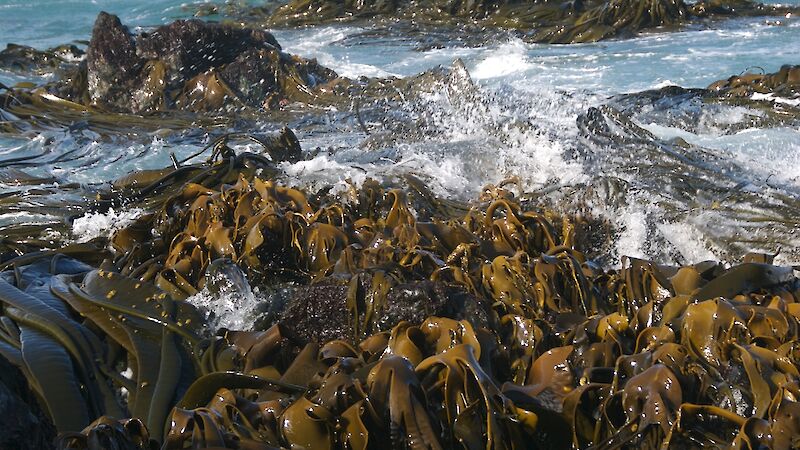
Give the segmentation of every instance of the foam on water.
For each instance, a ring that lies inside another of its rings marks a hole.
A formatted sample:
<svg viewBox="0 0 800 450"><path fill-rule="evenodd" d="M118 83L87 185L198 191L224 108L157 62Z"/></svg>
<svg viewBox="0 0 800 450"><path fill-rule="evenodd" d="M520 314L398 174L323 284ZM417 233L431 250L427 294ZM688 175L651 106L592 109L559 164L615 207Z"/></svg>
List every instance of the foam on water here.
<svg viewBox="0 0 800 450"><path fill-rule="evenodd" d="M145 211L135 208L117 211L112 208L105 213L87 213L82 216L75 219L73 223L72 230L75 240L80 243L89 241L102 236L110 236L114 232L127 226L131 223Z"/></svg>
<svg viewBox="0 0 800 450"><path fill-rule="evenodd" d="M244 292L232 289L212 293L204 289L185 300L207 314L207 328L213 330L221 328L246 331L252 329L258 315L256 310L260 300L249 289Z"/></svg>
<svg viewBox="0 0 800 450"><path fill-rule="evenodd" d="M480 80L507 76L524 72L530 70L531 64L528 60L528 48L520 39L514 39L493 49L491 52L486 52L485 57L477 62L471 74L475 79Z"/></svg>

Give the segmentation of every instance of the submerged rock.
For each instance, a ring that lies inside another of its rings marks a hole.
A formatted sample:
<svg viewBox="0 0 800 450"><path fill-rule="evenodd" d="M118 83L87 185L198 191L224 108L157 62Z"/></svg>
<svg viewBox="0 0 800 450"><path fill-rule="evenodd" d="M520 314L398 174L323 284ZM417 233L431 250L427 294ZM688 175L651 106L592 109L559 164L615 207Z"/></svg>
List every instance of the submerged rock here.
<svg viewBox="0 0 800 450"><path fill-rule="evenodd" d="M72 76L79 84L62 82L55 90L75 101L82 102L81 87L87 94L91 105L114 111L140 113L171 109L179 109L200 111L218 109L227 105L274 106L282 102L302 100L312 96L317 86L337 78L336 73L308 60L283 53L276 39L269 32L195 20L180 20L137 35L133 34L116 16L101 11L96 21L87 54L87 64L82 69L87 76Z"/></svg>

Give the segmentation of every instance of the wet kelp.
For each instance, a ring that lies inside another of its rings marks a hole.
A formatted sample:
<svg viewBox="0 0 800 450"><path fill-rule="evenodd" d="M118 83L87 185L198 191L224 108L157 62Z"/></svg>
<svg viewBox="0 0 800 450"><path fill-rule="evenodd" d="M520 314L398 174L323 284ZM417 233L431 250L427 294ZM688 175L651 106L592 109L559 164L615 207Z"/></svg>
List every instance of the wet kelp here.
<svg viewBox="0 0 800 450"><path fill-rule="evenodd" d="M11 72L32 73L42 75L61 70L65 71L75 66L86 53L73 44L63 45L45 50L38 50L29 46L19 45L10 43L0 53L0 68Z"/></svg>
<svg viewBox="0 0 800 450"><path fill-rule="evenodd" d="M116 184L117 194L149 211L110 238L112 253L104 262L87 264L81 254L38 253L3 262L0 277L0 353L22 370L60 432L58 448L380 448L388 443L397 448L645 448L668 447L792 448L798 434L798 339L800 283L792 267L774 266L770 255L751 254L731 268L711 260L677 268L628 257L619 269L603 269L584 257L587 222L542 211L503 188L489 186L475 203L463 204L439 200L412 178L389 186L371 182L339 194L306 192L274 182L274 161L296 157L297 144L286 131L281 139L263 145L271 158L252 153L235 154L222 139L213 148L209 162L168 168L153 182L149 173L132 174ZM292 297L251 330L208 329L206 315L191 304L191 295L216 283L214 274L242 271L253 287L285 286Z"/></svg>
<svg viewBox="0 0 800 450"><path fill-rule="evenodd" d="M768 74L746 73L713 83L708 88L711 92L721 97L732 98L749 98L757 101L758 97L754 98L754 94L768 95L795 101L800 95L800 66L783 65L778 72Z"/></svg>
<svg viewBox="0 0 800 450"><path fill-rule="evenodd" d="M272 26L292 26L336 22L398 20L424 24L474 27L477 33L483 27L493 27L521 32L523 39L531 42L554 43L593 42L611 38L628 37L645 30L674 28L695 21L733 17L764 15L782 16L794 10L790 8L765 5L744 0L722 0L704 1L688 4L680 0L610 0L525 2L521 1L482 1L466 2L443 0L415 1L353 1L329 2L318 0L293 0L267 14L266 22ZM259 8L249 14L241 14L245 19L264 14L263 9Z"/></svg>

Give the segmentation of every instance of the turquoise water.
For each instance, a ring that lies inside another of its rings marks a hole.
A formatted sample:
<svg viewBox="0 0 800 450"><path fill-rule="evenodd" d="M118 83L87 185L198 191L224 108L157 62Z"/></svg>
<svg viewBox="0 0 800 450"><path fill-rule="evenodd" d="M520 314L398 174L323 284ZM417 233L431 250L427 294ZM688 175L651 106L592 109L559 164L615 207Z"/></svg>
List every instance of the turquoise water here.
<svg viewBox="0 0 800 450"><path fill-rule="evenodd" d="M365 30L351 27L327 27L275 32L280 42L290 52L317 58L345 75L411 75L439 64L448 64L456 57L465 58L474 78L485 78L520 86L533 82L546 83L556 88L571 90L582 89L612 93L640 90L669 83L690 87L702 87L715 80L756 67L772 72L783 64L800 61L800 18L778 19L759 18L715 23L713 29L691 29L676 33L656 33L629 40L577 45L532 45L514 41L492 43L481 49L439 49L423 52L414 51L412 39L358 39L356 45L348 45L345 38ZM88 40L94 19L99 11L106 11L119 15L123 22L132 28L153 26L191 16L187 3L164 0L40 0L21 2L12 0L0 2L0 45L15 43L41 48ZM774 3L800 4L800 0L792 0Z"/></svg>
<svg viewBox="0 0 800 450"><path fill-rule="evenodd" d="M348 182L411 173L423 179L440 195L473 199L483 186L516 175L527 190L587 182L598 170L575 161L570 155L579 139L575 119L589 107L603 104L612 95L668 86L704 87L714 81L750 70L772 72L784 64L800 64L800 17L740 19L692 27L677 32L644 34L634 39L575 45L531 45L512 37L487 36L485 44L476 48L454 46L418 51L428 37L416 35L381 34L375 30L349 26L312 27L290 30L272 30L286 51L320 61L345 76L410 76L440 65L449 66L456 58L462 59L479 90L479 96L456 106L446 93L434 93L412 109L423 111L438 133L423 139L395 139L392 144L375 147L352 121L339 123L333 115L329 132L296 128L304 149L329 149L305 161L283 167L290 183L314 187L332 185L344 188ZM188 155L206 143L208 136L166 140L157 135L135 140L102 140L87 130L53 130L32 139L0 137L0 158L41 152L44 147L53 155L73 151L80 157L72 164L44 165L25 169L38 176L53 174L65 182L101 183L135 169L164 167L170 163L169 154ZM94 18L101 9L116 14L132 29L151 27L191 15L181 2L162 0L0 2L0 46L10 42L42 48L89 39ZM678 136L737 166L744 177L756 184L766 182L792 192L800 192L800 130L790 128L748 129L731 132L701 124L690 131L645 121L639 124L664 140ZM618 242L618 253L644 257L661 255L660 250L649 247L654 231L642 232L637 222L647 219L688 260L720 256L705 241L686 237L701 225L692 220L665 216L659 209L657 191L642 191L635 205L608 211L623 230ZM735 109L721 109L710 123L735 122L743 113ZM0 83L24 81L18 75L0 72ZM279 128L283 124L265 123L256 125L263 132ZM626 178L612 166L603 166L610 174ZM712 224L719 219L712 216L703 220ZM789 245L800 243L798 235Z"/></svg>

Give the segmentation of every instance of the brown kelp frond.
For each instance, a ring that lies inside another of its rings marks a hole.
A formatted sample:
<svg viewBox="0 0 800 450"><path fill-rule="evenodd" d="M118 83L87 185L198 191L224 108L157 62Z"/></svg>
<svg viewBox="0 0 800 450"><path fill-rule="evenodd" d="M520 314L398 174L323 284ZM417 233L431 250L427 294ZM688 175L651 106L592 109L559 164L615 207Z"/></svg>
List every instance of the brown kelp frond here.
<svg viewBox="0 0 800 450"><path fill-rule="evenodd" d="M760 99L770 99L776 97L795 99L800 95L800 66L783 65L776 73L747 73L714 82L707 88L712 95L725 98L748 99L756 100Z"/></svg>
<svg viewBox="0 0 800 450"><path fill-rule="evenodd" d="M23 372L61 433L60 448L304 448L378 449L390 441L397 448L647 448L707 446L786 449L794 445L798 428L800 284L794 268L772 265L772 256L752 254L733 267L712 261L678 267L627 257L618 269L602 270L582 253L582 223L535 208L501 187L488 187L481 198L470 204L444 204L412 179L407 185L369 182L342 194L312 193L283 185L272 178L276 161L298 158L295 138L286 132L263 144L271 158L250 153L234 154L223 138L209 146L208 161L150 173L133 173L117 183L117 193L149 211L111 237L111 257L100 264L88 252L39 252L9 260L0 275L0 353ZM267 313L250 330L210 329L209 317L186 300L220 291L225 282L273 293L260 299Z"/></svg>

